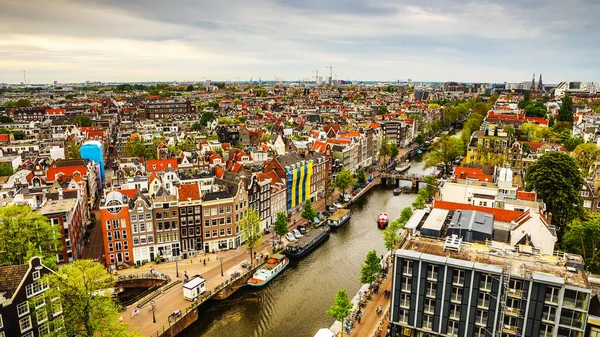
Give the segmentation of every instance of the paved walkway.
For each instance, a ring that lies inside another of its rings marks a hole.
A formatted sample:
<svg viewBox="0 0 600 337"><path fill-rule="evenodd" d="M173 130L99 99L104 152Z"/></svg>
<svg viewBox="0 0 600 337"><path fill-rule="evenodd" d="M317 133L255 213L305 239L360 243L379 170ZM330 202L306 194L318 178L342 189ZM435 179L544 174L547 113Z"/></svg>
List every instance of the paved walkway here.
<svg viewBox="0 0 600 337"><path fill-rule="evenodd" d="M392 280L391 271L390 271L387 278L385 279L378 292L373 299L364 312L360 322L351 332L351 336L369 337L374 336L378 336L377 331L381 325L381 336L384 336L387 328L388 320L387 314L390 306L390 299L384 297L384 290L391 290ZM376 314L376 308L380 306L383 308L383 314Z"/></svg>

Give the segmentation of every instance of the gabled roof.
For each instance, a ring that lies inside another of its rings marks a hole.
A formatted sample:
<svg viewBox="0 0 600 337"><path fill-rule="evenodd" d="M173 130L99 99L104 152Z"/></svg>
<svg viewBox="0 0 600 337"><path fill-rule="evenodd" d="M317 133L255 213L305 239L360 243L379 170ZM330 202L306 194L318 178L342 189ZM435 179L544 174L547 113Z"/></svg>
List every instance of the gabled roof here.
<svg viewBox="0 0 600 337"><path fill-rule="evenodd" d="M196 200L200 200L200 191L199 187L197 183L192 183L194 184L182 184L178 189L178 191L179 201Z"/></svg>
<svg viewBox="0 0 600 337"><path fill-rule="evenodd" d="M167 159L149 160L146 163L146 168L148 173L155 172L163 171L165 169L171 167L169 168L177 169L178 167L177 159L175 158L171 158Z"/></svg>
<svg viewBox="0 0 600 337"><path fill-rule="evenodd" d="M494 208L473 205L443 201L439 200L435 200L433 206L436 208L451 210L472 210L487 213L494 214L495 220L503 222L510 222L520 217L524 212Z"/></svg>

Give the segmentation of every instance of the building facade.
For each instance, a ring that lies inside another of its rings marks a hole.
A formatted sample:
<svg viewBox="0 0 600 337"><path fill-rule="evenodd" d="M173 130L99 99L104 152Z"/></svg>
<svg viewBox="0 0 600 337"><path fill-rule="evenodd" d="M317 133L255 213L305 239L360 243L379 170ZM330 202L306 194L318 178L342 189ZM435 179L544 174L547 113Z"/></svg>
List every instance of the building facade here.
<svg viewBox="0 0 600 337"><path fill-rule="evenodd" d="M100 207L100 215L104 245L104 253L106 265L113 269L120 269L126 264L133 264L133 249L131 239L131 232L128 196L116 191L111 191L105 197L106 203Z"/></svg>
<svg viewBox="0 0 600 337"><path fill-rule="evenodd" d="M202 203L199 183L194 183L190 184L183 184L178 188L179 212L181 247L182 253L184 258L192 256L203 251L202 228Z"/></svg>

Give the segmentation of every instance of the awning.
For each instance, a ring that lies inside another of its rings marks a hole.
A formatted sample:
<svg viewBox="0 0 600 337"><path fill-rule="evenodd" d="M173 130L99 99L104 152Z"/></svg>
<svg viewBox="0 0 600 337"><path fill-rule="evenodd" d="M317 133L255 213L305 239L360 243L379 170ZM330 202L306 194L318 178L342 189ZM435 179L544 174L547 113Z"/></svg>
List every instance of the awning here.
<svg viewBox="0 0 600 337"><path fill-rule="evenodd" d="M314 223L320 223L320 221L316 216L313 220Z"/></svg>

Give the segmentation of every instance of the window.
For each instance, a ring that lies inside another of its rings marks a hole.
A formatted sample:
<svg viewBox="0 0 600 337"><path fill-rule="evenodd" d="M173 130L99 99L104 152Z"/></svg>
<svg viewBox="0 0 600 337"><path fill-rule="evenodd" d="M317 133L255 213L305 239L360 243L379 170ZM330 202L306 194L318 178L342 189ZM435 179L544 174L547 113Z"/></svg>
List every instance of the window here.
<svg viewBox="0 0 600 337"><path fill-rule="evenodd" d="M452 287L451 300L451 302L456 302L460 303L462 300L462 295L463 289L458 287Z"/></svg>
<svg viewBox="0 0 600 337"><path fill-rule="evenodd" d="M434 314L435 306L435 301L434 299L426 298L424 302L424 311L425 313Z"/></svg>
<svg viewBox="0 0 600 337"><path fill-rule="evenodd" d="M433 326L433 317L432 315L424 314L423 317L423 323L422 328L425 329L431 330Z"/></svg>
<svg viewBox="0 0 600 337"><path fill-rule="evenodd" d="M140 223L139 226L139 231L142 233L146 231L146 228L145 223Z"/></svg>
<svg viewBox="0 0 600 337"><path fill-rule="evenodd" d="M232 228L227 228L227 235L230 235L228 236L232 235Z"/></svg>
<svg viewBox="0 0 600 337"><path fill-rule="evenodd" d="M410 294L402 293L400 295L400 307L408 309L410 308Z"/></svg>
<svg viewBox="0 0 600 337"><path fill-rule="evenodd" d="M465 271L463 270L454 270L453 273L453 280L452 284L455 285L462 286L464 285Z"/></svg>
<svg viewBox="0 0 600 337"><path fill-rule="evenodd" d="M555 287L547 286L546 291L545 298L545 302L548 303L558 304L558 298L560 289Z"/></svg>
<svg viewBox="0 0 600 337"><path fill-rule="evenodd" d="M112 241L112 232L107 232L107 239L108 241Z"/></svg>
<svg viewBox="0 0 600 337"><path fill-rule="evenodd" d="M556 312L557 308L553 306L545 305L543 309L542 316L542 318L541 316L542 321L546 321L554 324L556 316Z"/></svg>
<svg viewBox="0 0 600 337"><path fill-rule="evenodd" d="M450 336L458 336L459 330L459 322L450 320L449 322L448 320L448 327L447 334Z"/></svg>
<svg viewBox="0 0 600 337"><path fill-rule="evenodd" d="M436 292L437 284L433 282L427 282L426 295L428 297L436 298Z"/></svg>
<svg viewBox="0 0 600 337"><path fill-rule="evenodd" d="M232 211L232 210L231 206L226 206L226 210L225 208L226 213L231 213Z"/></svg>
<svg viewBox="0 0 600 337"><path fill-rule="evenodd" d="M486 326L487 325L488 311L486 310L482 310L478 309L476 313L476 315L475 324L480 325Z"/></svg>
<svg viewBox="0 0 600 337"><path fill-rule="evenodd" d="M399 310L399 321L402 323L407 324L408 322L408 318L409 310L404 309L400 309L402 310Z"/></svg>
<svg viewBox="0 0 600 337"><path fill-rule="evenodd" d="M485 331L487 330L483 327L475 327L474 330L474 337L487 337L491 335Z"/></svg>
<svg viewBox="0 0 600 337"><path fill-rule="evenodd" d="M220 214L224 214L224 207L222 206L221 205L218 209L218 213Z"/></svg>
<svg viewBox="0 0 600 337"><path fill-rule="evenodd" d="M490 294L489 294L485 292L479 292L478 298L477 307L488 309L489 309L490 299Z"/></svg>
<svg viewBox="0 0 600 337"><path fill-rule="evenodd" d="M212 231L212 237L217 237L218 236L218 232L216 229Z"/></svg>
<svg viewBox="0 0 600 337"><path fill-rule="evenodd" d="M108 243L108 246L109 252L113 252L114 251L113 244L114 243Z"/></svg>
<svg viewBox="0 0 600 337"><path fill-rule="evenodd" d="M217 215L217 207L214 207L210 209L211 214L209 214L213 216Z"/></svg>
<svg viewBox="0 0 600 337"><path fill-rule="evenodd" d="M48 324L44 324L40 326L39 327L39 336L44 336L49 334L50 332L49 326ZM38 323L39 325L39 322Z"/></svg>
<svg viewBox="0 0 600 337"><path fill-rule="evenodd" d="M181 207L180 210L180 215L186 215L186 209L185 207Z"/></svg>
<svg viewBox="0 0 600 337"><path fill-rule="evenodd" d="M19 320L20 329L21 333L23 333L31 329L32 327L31 316L27 316Z"/></svg>
<svg viewBox="0 0 600 337"><path fill-rule="evenodd" d="M43 295L44 294L41 294L31 299L31 303L32 303L35 309L37 309L45 305L45 299Z"/></svg>
<svg viewBox="0 0 600 337"><path fill-rule="evenodd" d="M402 291L406 292L410 292L412 287L412 277L403 277L402 287Z"/></svg>
<svg viewBox="0 0 600 337"><path fill-rule="evenodd" d="M26 301L27 302L23 302L17 305L17 309L18 317L20 317L30 312L28 302Z"/></svg>
<svg viewBox="0 0 600 337"><path fill-rule="evenodd" d="M428 280L437 281L438 273L438 266L432 265L428 265L427 274L427 278Z"/></svg>
<svg viewBox="0 0 600 337"><path fill-rule="evenodd" d="M204 216L210 216L210 208L204 208Z"/></svg>
<svg viewBox="0 0 600 337"><path fill-rule="evenodd" d="M226 219L226 223L229 224L233 223L232 222L232 217L230 216L229 215Z"/></svg>
<svg viewBox="0 0 600 337"><path fill-rule="evenodd" d="M40 277L40 271L34 271L32 274L33 281L34 280L38 280Z"/></svg>
<svg viewBox="0 0 600 337"><path fill-rule="evenodd" d="M414 261L406 260L403 266L403 275L406 276L412 276L413 262Z"/></svg>
<svg viewBox="0 0 600 337"><path fill-rule="evenodd" d="M135 246L139 245L140 242L138 237L136 236L134 236L133 239L133 245Z"/></svg>
<svg viewBox="0 0 600 337"><path fill-rule="evenodd" d="M554 323L550 324L542 324L544 323L540 324L540 330L539 337L553 337ZM590 336L591 337L600 337L600 334L596 335L595 336L592 329Z"/></svg>
<svg viewBox="0 0 600 337"><path fill-rule="evenodd" d="M563 302L565 307L581 309L582 310L586 310L588 301L588 295L585 293L570 289L565 289L563 297Z"/></svg>
<svg viewBox="0 0 600 337"><path fill-rule="evenodd" d="M224 236L225 235L225 231L222 227L219 232L219 233L220 236Z"/></svg>
<svg viewBox="0 0 600 337"><path fill-rule="evenodd" d="M451 304L450 308L449 317L451 319L460 320L460 305L456 304Z"/></svg>
<svg viewBox="0 0 600 337"><path fill-rule="evenodd" d="M47 321L48 319L47 309L46 311L44 307L43 309L35 311L36 315L36 321L38 325L39 325Z"/></svg>
<svg viewBox="0 0 600 337"><path fill-rule="evenodd" d="M211 238L210 231L206 231L205 234L205 238Z"/></svg>
<svg viewBox="0 0 600 337"><path fill-rule="evenodd" d="M586 313L563 308L560 314L559 324L562 325L573 327L580 329L582 329L585 322Z"/></svg>
<svg viewBox="0 0 600 337"><path fill-rule="evenodd" d="M133 234L137 234L138 232L138 224L132 224L132 230Z"/></svg>
<svg viewBox="0 0 600 337"><path fill-rule="evenodd" d="M154 243L153 236L154 235L148 235L147 239L148 243L148 244L152 244Z"/></svg>
<svg viewBox="0 0 600 337"><path fill-rule="evenodd" d="M487 274L482 274L480 278L480 290L489 291L491 291L492 285L492 276Z"/></svg>
<svg viewBox="0 0 600 337"><path fill-rule="evenodd" d="M43 284L39 281L36 281L26 286L26 293L28 298L29 298L49 288L47 284Z"/></svg>

